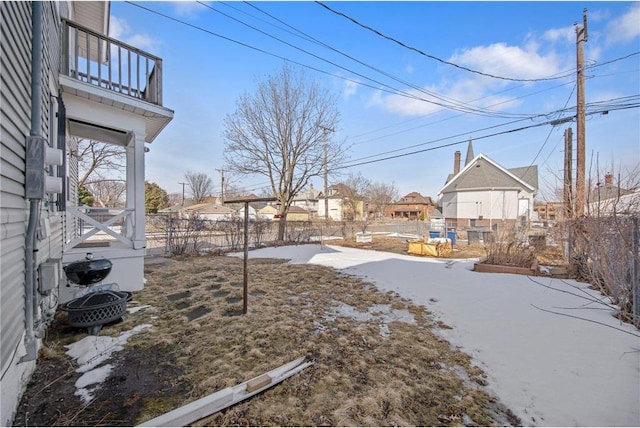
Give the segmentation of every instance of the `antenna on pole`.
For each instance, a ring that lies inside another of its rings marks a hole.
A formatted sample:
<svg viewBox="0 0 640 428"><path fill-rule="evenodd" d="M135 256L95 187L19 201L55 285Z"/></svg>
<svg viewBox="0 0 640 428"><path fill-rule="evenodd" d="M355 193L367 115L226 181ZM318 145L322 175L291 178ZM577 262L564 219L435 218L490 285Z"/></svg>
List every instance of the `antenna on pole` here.
<svg viewBox="0 0 640 428"><path fill-rule="evenodd" d="M220 169L216 168L216 171L219 171L221 174L221 202L223 205L224 201L224 188L225 182L224 175L225 169L221 168Z"/></svg>
<svg viewBox="0 0 640 428"><path fill-rule="evenodd" d="M587 15L587 10L585 7L583 10L583 41L586 42L588 41L588 34Z"/></svg>
<svg viewBox="0 0 640 428"><path fill-rule="evenodd" d="M184 208L185 200L185 185L189 184L188 183L182 182L178 183L182 185L182 204L181 204Z"/></svg>

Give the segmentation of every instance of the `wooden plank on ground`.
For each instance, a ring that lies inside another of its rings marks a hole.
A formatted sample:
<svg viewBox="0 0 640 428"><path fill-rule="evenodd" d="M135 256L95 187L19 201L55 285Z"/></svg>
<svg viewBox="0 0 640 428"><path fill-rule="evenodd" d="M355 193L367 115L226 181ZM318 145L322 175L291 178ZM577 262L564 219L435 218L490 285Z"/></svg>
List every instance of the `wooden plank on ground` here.
<svg viewBox="0 0 640 428"><path fill-rule="evenodd" d="M145 422L137 426L157 427L174 426L185 426L204 418L253 396L279 383L313 364L314 363L306 361L306 357L302 357L271 371L235 386L226 388Z"/></svg>

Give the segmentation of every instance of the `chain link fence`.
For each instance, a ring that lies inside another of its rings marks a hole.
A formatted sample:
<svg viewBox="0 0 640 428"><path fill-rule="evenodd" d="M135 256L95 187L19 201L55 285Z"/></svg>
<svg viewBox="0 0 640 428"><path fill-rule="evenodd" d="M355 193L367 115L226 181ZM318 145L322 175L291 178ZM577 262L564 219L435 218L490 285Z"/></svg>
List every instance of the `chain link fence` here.
<svg viewBox="0 0 640 428"><path fill-rule="evenodd" d="M147 214L146 224L147 248L169 255L215 253L221 253L240 250L244 244L244 219L237 217L229 219L211 220L195 215L183 218L176 213ZM356 234L366 231L371 233L406 238L423 237L434 231L446 236L440 225L417 221L369 222L356 221L286 221L284 242L291 243L328 242L335 239L355 240ZM279 221L261 220L250 220L248 227L249 245L252 248L269 245L277 242Z"/></svg>

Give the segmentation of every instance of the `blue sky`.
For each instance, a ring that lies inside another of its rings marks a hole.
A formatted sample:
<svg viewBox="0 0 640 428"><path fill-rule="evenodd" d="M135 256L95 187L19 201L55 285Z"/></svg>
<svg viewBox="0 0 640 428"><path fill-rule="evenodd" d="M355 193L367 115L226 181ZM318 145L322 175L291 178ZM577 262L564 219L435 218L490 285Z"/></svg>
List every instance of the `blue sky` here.
<svg viewBox="0 0 640 428"><path fill-rule="evenodd" d="M224 151L223 126L225 116L234 112L239 95L255 92L256 82L280 71L285 60L305 65L306 75L337 95L341 119L332 137L349 145L349 166L384 158L393 158L343 169L336 182L352 171L378 182L395 182L401 195L415 191L435 198L453 167L454 152L461 149L464 160L468 140L472 138L475 154L483 153L506 168L539 165L540 199L554 200L552 189L560 186L563 166L564 129L575 124L532 126L576 113L556 111L575 106L576 37L574 23L582 24L583 9L588 8L588 40L585 45L587 113L586 132L587 174L595 175L597 159L601 173L635 170L640 163L640 108L621 109L622 105L638 106L640 92L640 2L326 2L333 12L314 2L205 2L141 2L137 5L174 18L170 19L126 2L111 2L110 34L164 59L164 104L175 111L175 118L151 145L146 164L146 176L169 192L181 192L185 171L204 172L213 179L218 191ZM235 177L235 185L258 194L267 182L262 177ZM395 40L389 40L334 12L341 13ZM323 181L319 178L313 184L320 189Z"/></svg>

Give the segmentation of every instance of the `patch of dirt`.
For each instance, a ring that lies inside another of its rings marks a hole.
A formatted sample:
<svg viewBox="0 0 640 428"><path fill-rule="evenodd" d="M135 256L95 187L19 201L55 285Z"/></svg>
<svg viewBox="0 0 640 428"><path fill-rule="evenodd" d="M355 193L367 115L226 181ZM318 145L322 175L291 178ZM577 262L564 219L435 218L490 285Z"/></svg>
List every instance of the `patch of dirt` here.
<svg viewBox="0 0 640 428"><path fill-rule="evenodd" d="M521 423L486 390L486 375L464 354L436 334L437 323L425 307L414 305L392 292L381 293L371 284L323 266L289 264L267 259L249 260L248 313L242 316L242 260L231 256L175 257L170 264L154 264L145 266L146 286L127 307L150 306L126 316L122 322L103 327L100 334L115 336L140 324L152 325L129 339L123 351L114 353L109 363L115 365L110 376L95 393L95 399L87 406L74 394L77 363L65 355L65 346L86 336L86 331L66 327L66 313L59 313L46 338L35 373L22 400L14 426L133 426L227 387L250 379L305 355L314 365L254 397L199 421L193 425L290 426L401 426L508 425ZM411 320L389 320L380 313L386 307L411 314ZM348 315L367 313L367 318ZM179 294L179 301L170 299Z"/></svg>
<svg viewBox="0 0 640 428"><path fill-rule="evenodd" d="M114 366L112 374L97 391L92 401L86 405L75 393L75 383L80 376L76 371L77 366L73 360L66 355L48 350L44 350L40 353L37 369L26 390L14 421L14 426L131 426L142 407L155 406L159 403L175 405L175 397L188 392L191 386L180 380L184 374L183 370L174 364L171 349L161 346L146 348L129 347L117 354L108 362Z"/></svg>

